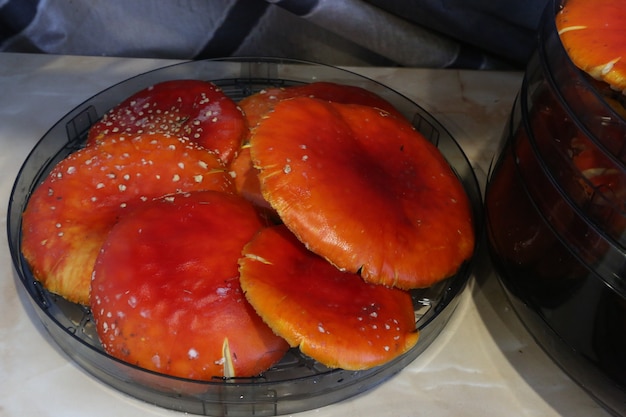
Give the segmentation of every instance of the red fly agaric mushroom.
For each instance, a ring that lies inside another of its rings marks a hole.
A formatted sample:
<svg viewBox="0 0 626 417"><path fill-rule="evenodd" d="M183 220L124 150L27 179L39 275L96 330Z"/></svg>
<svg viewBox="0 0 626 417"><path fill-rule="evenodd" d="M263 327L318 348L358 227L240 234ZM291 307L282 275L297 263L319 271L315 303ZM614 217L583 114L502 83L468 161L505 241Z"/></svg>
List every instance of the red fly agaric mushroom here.
<svg viewBox="0 0 626 417"><path fill-rule="evenodd" d="M392 114L396 117L404 117L391 103L374 93L361 87L329 82L314 82L312 83L294 86L269 88L242 99L239 103L248 121L250 128L254 128L263 117L279 102L285 99L297 97L310 97L328 101L349 104L359 104L378 108Z"/></svg>
<svg viewBox="0 0 626 417"><path fill-rule="evenodd" d="M246 297L267 324L293 347L299 347L302 352L328 367L355 370L367 369L388 362L414 347L418 338L411 295L405 291L364 282L357 274L342 272L320 257L307 250L284 225L262 229L245 247L240 262L240 281Z"/></svg>
<svg viewBox="0 0 626 417"><path fill-rule="evenodd" d="M626 3L621 1L601 0L566 0L555 18L559 37L573 64L600 82L590 84L595 88L590 93L579 82L567 87L578 93L585 106L586 113L602 120L602 132L590 132L599 137L602 146L579 133L571 140L571 149L567 150L575 166L584 178L580 183L582 187L594 201L593 205L600 208L599 215L603 222L611 219L607 226L619 235L624 226L620 220L624 217L611 215L612 210L623 211L626 183L623 173L608 154L619 156L623 149L624 134L620 127L626 114L624 106L624 95L626 91L626 34L624 30L626 19ZM610 106L616 114L612 115L599 105L596 109L597 94L601 97L602 106ZM585 100L590 94L593 100Z"/></svg>
<svg viewBox="0 0 626 417"><path fill-rule="evenodd" d="M366 281L406 289L428 286L453 274L473 254L474 238L471 208L464 188L440 152L408 123L372 107L327 102L311 98L300 97L281 101L254 130L250 141L253 164L259 169L259 177L263 194L289 229L311 250L343 270L360 273Z"/></svg>
<svg viewBox="0 0 626 417"><path fill-rule="evenodd" d="M282 100L298 97L311 97L327 101L350 104L359 104L374 107L387 112L395 117L405 118L390 102L370 91L360 87L329 82L315 82L308 84L285 87L268 88L242 99L239 104L243 111L251 130L271 111L276 104ZM266 210L269 208L269 204L263 198L257 176L257 171L250 162L250 152L248 144L244 145L232 163L231 170L235 177L235 185L240 194L258 206Z"/></svg>
<svg viewBox="0 0 626 417"><path fill-rule="evenodd" d="M207 189L234 192L230 177L216 157L198 145L186 140L161 134L145 134L135 137L109 136L96 145L86 147L68 156L54 167L42 184L35 189L23 214L22 231L23 235L22 252L29 264L35 277L49 290L77 303L84 304L89 303L90 277L97 254L110 228L124 212L134 205L146 200L177 192Z"/></svg>
<svg viewBox="0 0 626 417"><path fill-rule="evenodd" d="M91 306L98 334L105 350L114 357L143 368L169 375L198 380L209 380L215 377L251 377L265 371L281 358L289 347L285 341L273 333L246 300L240 288L237 263L243 247L264 225L251 205L239 196L211 191L173 195L145 203L127 214L112 228L95 263L91 297Z"/></svg>
<svg viewBox="0 0 626 417"><path fill-rule="evenodd" d="M624 22L626 22L626 8L623 2L611 0L567 0L556 16L556 26L563 45L572 61L575 65L595 78L603 80L616 90L626 92L626 62L623 58L626 54L626 38L624 30Z"/></svg>
<svg viewBox="0 0 626 417"><path fill-rule="evenodd" d="M237 104L213 83L199 80L181 79L161 82L135 93L107 112L100 121L96 122L90 129L88 136L88 143L96 142L107 135L119 133L134 134L157 132L189 138L215 153L223 163L228 164L235 155L248 131L246 120Z"/></svg>

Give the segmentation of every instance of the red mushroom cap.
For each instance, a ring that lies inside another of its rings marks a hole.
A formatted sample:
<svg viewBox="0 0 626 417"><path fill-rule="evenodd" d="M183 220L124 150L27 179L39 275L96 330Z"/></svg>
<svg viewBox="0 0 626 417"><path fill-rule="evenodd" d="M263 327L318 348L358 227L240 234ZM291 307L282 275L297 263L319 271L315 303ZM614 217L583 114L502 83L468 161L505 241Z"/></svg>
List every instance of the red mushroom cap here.
<svg viewBox="0 0 626 417"><path fill-rule="evenodd" d="M263 229L244 249L243 257L240 261L240 281L246 297L258 313L275 332L287 340L292 347L298 346L302 352L329 367L351 370L367 369L387 362L409 350L418 341L418 335L411 296L406 291L366 283L356 274L341 272L325 260L306 249L287 228L282 225Z"/></svg>
<svg viewBox="0 0 626 417"><path fill-rule="evenodd" d="M403 119L404 117L392 104L383 98L361 87L347 85L328 82L316 82L308 84L279 88L280 87L270 88L242 99L239 103L252 130L274 107L280 101L296 97L312 97L322 100L348 104L359 104L377 108L383 110L396 117ZM271 207L265 200L261 192L258 177L258 173L251 163L250 158L250 151L246 143L230 166L235 176L235 183L238 192L254 204L267 210Z"/></svg>
<svg viewBox="0 0 626 417"><path fill-rule="evenodd" d="M378 108L400 118L405 118L391 103L374 93L361 87L329 82L315 82L307 84L285 87L268 88L242 99L239 104L243 111L250 127L254 128L273 107L282 100L297 97L309 97L327 101L349 104L358 104Z"/></svg>
<svg viewBox="0 0 626 417"><path fill-rule="evenodd" d="M22 251L36 277L49 290L77 303L87 304L89 300L90 279L93 265L100 247L112 225L133 205L171 193L206 189L233 192L233 186L230 177L216 157L205 149L187 140L160 134L145 134L135 137L109 136L97 145L86 147L72 154L57 164L39 187L33 192L23 216L22 230L23 234Z"/></svg>
<svg viewBox="0 0 626 417"><path fill-rule="evenodd" d="M261 192L257 169L253 167L251 157L249 145L245 145L240 150L230 166L230 170L237 193L256 206L265 210L273 211L270 204L266 201Z"/></svg>
<svg viewBox="0 0 626 417"><path fill-rule="evenodd" d="M259 177L263 194L290 230L312 251L322 256L341 269L360 273L366 281L405 289L428 286L453 274L473 254L474 236L471 207L464 188L440 152L407 122L372 107L327 102L310 98L300 97L281 101L254 131L250 141L253 163L260 170Z"/></svg>
<svg viewBox="0 0 626 417"><path fill-rule="evenodd" d="M575 65L595 78L606 82L618 91L626 92L626 61L624 57L626 53L626 33L623 28L626 21L626 8L623 2L611 0L567 0L556 17L556 25L562 42L570 58Z"/></svg>
<svg viewBox="0 0 626 417"><path fill-rule="evenodd" d="M248 377L258 375L279 360L288 349L287 343L270 330L247 302L240 288L237 263L243 247L263 225L252 206L240 197L223 193L207 191L167 197L145 203L126 215L113 227L102 248L94 268L91 304L98 333L106 351L113 356L143 368L174 376L199 380L206 380L216 377Z"/></svg>
<svg viewBox="0 0 626 417"><path fill-rule="evenodd" d="M119 133L136 134L156 132L185 137L198 143L216 154L223 163L228 164L235 155L248 131L246 120L237 104L213 83L199 80L181 79L161 82L135 93L107 112L100 121L96 122L89 131L88 143L97 142L107 135Z"/></svg>

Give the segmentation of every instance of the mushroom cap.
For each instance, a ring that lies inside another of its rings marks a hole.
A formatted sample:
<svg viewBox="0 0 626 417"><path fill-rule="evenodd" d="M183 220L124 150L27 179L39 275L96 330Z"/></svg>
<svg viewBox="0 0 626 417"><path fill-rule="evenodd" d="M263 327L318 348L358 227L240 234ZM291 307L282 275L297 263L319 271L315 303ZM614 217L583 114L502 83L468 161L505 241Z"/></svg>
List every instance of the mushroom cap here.
<svg viewBox="0 0 626 417"><path fill-rule="evenodd" d="M259 177L263 194L289 229L311 250L343 270L360 273L366 281L406 289L428 286L453 274L473 254L474 236L471 207L464 188L440 152L407 122L372 107L327 102L310 98L300 97L281 101L254 131L250 141L253 163L260 170Z"/></svg>
<svg viewBox="0 0 626 417"><path fill-rule="evenodd" d="M249 145L244 145L240 150L232 162L229 167L237 193L260 209L274 212L270 205L265 199L262 194L259 181L257 169L253 167Z"/></svg>
<svg viewBox="0 0 626 417"><path fill-rule="evenodd" d="M70 301L86 305L89 301L90 279L97 253L111 226L132 206L146 200L172 193L205 189L234 192L234 188L230 177L216 157L205 149L187 140L160 134L146 134L138 136L109 136L96 145L86 147L71 154L56 165L43 182L34 191L23 214L22 223L22 253L29 264L35 277L51 292L59 294Z"/></svg>
<svg viewBox="0 0 626 417"><path fill-rule="evenodd" d="M240 281L246 297L267 324L293 347L299 347L302 352L328 367L355 370L367 369L387 362L411 349L418 339L413 306L410 294L402 290L366 283L356 274L340 271L325 260L309 251L284 225L264 228L244 247L243 256L240 260Z"/></svg>
<svg viewBox="0 0 626 417"><path fill-rule="evenodd" d="M570 58L575 65L595 78L605 81L614 89L624 92L626 88L626 35L624 24L626 20L626 9L623 2L611 0L567 0L556 16L556 25L561 40Z"/></svg>
<svg viewBox="0 0 626 417"><path fill-rule="evenodd" d="M257 126L260 121L273 109L276 104L282 100L298 97L312 97L322 100L348 104L359 104L378 108L388 112L396 117L403 118L405 117L388 101L374 93L361 87L329 82L314 82L309 84L285 87L268 88L242 99L239 104L251 129ZM231 169L235 176L235 182L237 190L242 196L265 210L271 210L271 206L265 200L260 189L257 170L251 163L249 145L245 144L231 164Z"/></svg>
<svg viewBox="0 0 626 417"><path fill-rule="evenodd" d="M161 82L135 93L110 110L97 122L91 127L88 136L88 143L97 142L107 135L119 133L134 134L157 132L189 138L215 153L223 163L228 164L235 155L248 131L247 123L238 105L217 86L207 81L187 79L179 79Z"/></svg>
<svg viewBox="0 0 626 417"><path fill-rule="evenodd" d="M349 104L359 104L381 109L397 117L404 118L401 112L396 109L394 105L382 97L364 88L350 85L321 81L307 84L285 87L277 87L265 89L257 93L240 100L239 104L243 111L250 127L254 128L275 105L282 100L297 97L309 97L327 101Z"/></svg>
<svg viewBox="0 0 626 417"><path fill-rule="evenodd" d="M243 247L264 225L251 205L239 196L211 191L201 191L167 197L144 203L123 217L113 226L96 261L93 277L91 304L98 334L105 350L113 356L140 367L169 375L198 380L208 380L215 377L251 377L265 371L281 358L289 348L288 344L269 329L246 300L239 284L238 261Z"/></svg>

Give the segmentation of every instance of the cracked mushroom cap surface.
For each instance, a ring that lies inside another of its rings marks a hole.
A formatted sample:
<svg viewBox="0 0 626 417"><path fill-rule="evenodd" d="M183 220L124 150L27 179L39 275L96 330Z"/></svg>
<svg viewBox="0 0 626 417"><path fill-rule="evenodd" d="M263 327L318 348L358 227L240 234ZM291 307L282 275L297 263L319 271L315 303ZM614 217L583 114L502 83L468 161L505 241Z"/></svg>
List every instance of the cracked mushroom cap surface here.
<svg viewBox="0 0 626 417"><path fill-rule="evenodd" d="M426 287L455 273L463 262L472 256L474 245L474 235L471 207L464 188L440 152L407 122L372 107L327 102L311 98L299 97L281 101L254 131L250 143L253 163L258 168L262 192L288 228L311 250L343 270L359 273L368 282L406 289Z"/></svg>
<svg viewBox="0 0 626 417"><path fill-rule="evenodd" d="M205 149L187 140L160 134L145 134L137 136L110 136L98 143L76 151L58 163L40 185L32 193L22 218L22 251L32 270L33 274L48 290L76 303L88 304L92 269L99 250L110 228L129 209L145 200L156 198L172 193L202 189L235 192L230 177L216 157Z"/></svg>
<svg viewBox="0 0 626 417"><path fill-rule="evenodd" d="M626 92L626 33L623 26L626 21L626 5L623 1L605 0L567 0L556 16L556 23L558 32L563 45L572 61L575 65L595 78L606 82L614 89L622 92Z"/></svg>
<svg viewBox="0 0 626 417"><path fill-rule="evenodd" d="M244 249L243 256L240 260L240 281L246 297L266 323L293 347L299 347L302 352L328 367L352 370L362 370L386 363L411 349L417 342L419 333L416 328L414 310L410 294L405 291L367 283L356 274L340 271L325 260L309 251L286 227L280 225L263 229Z"/></svg>
<svg viewBox="0 0 626 417"><path fill-rule="evenodd" d="M251 377L265 371L281 358L289 347L285 341L274 334L245 299L239 283L238 261L243 247L264 225L251 205L240 197L218 192L202 191L171 196L145 203L121 219L112 229L96 262L94 270L91 304L99 337L106 351L113 356L140 367L169 375L198 380L209 380L216 377Z"/></svg>

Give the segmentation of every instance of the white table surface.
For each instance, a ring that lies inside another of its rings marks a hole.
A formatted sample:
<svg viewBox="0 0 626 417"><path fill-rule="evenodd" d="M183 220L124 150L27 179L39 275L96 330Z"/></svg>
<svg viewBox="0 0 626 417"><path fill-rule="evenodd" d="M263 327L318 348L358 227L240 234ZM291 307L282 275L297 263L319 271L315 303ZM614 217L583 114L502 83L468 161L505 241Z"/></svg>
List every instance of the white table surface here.
<svg viewBox="0 0 626 417"><path fill-rule="evenodd" d="M609 415L558 368L533 340L513 311L488 264L474 274L451 321L433 344L404 370L386 382L362 395L319 409L298 413L297 417L440 416L570 416L599 417ZM12 417L23 416L177 416L181 413L160 408L129 397L99 382L70 360L52 341L39 321L16 277L5 237L0 243L0 416ZM5 226L7 205L13 182L23 161L38 139L67 112L102 89L136 74L170 64L176 61L92 57L78 57L0 53L0 212ZM388 68L350 68L411 97L437 118L454 136L468 155L482 185L522 78L520 73Z"/></svg>

